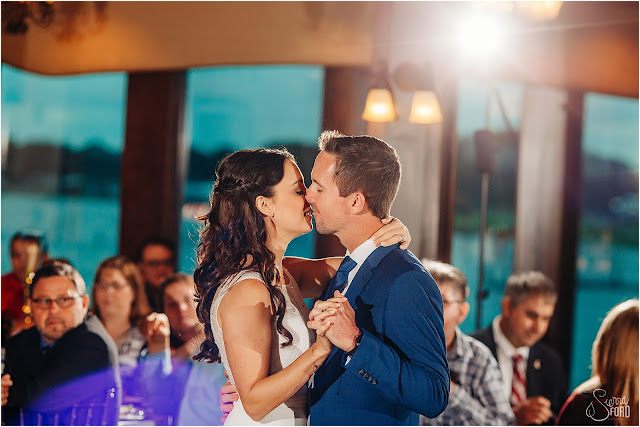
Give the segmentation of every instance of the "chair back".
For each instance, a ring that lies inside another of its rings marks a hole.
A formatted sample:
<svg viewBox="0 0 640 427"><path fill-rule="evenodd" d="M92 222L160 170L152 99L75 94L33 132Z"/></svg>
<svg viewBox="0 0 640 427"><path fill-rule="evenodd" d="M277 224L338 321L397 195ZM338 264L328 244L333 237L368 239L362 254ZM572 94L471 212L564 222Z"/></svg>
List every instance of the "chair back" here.
<svg viewBox="0 0 640 427"><path fill-rule="evenodd" d="M103 402L95 402L75 404L73 406L56 411L49 412L35 411L27 409L20 409L20 425L25 426L31 425L36 426L97 426L118 425L119 404L115 387L107 389L105 398Z"/></svg>

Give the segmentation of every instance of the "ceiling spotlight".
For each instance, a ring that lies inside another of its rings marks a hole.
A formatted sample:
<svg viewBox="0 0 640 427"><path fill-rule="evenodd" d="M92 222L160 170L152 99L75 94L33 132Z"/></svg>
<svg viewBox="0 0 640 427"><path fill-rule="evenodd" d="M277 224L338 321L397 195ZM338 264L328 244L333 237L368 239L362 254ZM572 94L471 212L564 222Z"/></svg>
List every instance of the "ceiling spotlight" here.
<svg viewBox="0 0 640 427"><path fill-rule="evenodd" d="M478 13L460 21L457 27L456 38L458 48L464 57L472 60L489 59L502 49L506 38L505 23L496 16L480 11Z"/></svg>

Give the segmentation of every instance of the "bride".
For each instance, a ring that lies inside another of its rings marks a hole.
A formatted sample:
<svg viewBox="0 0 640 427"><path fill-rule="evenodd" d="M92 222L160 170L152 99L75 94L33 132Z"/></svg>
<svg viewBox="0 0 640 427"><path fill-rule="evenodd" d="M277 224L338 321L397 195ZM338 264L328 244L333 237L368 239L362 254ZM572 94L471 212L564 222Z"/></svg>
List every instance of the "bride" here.
<svg viewBox="0 0 640 427"><path fill-rule="evenodd" d="M205 326L206 337L195 360L221 361L240 396L224 425L272 424L281 425L306 425L308 415L307 382L331 352L332 345L324 334L331 324L326 324L315 333L306 328L309 312L302 298L318 298L341 263L342 257L317 260L283 257L288 245L295 238L312 230L311 208L304 198L306 190L302 175L292 155L285 150L273 149L241 150L224 158L218 166L212 194L210 212L201 218L204 222L198 247L198 266L194 272L198 301L197 311L199 319ZM392 220L371 237L376 242L396 243L404 240L407 230L398 220Z"/></svg>

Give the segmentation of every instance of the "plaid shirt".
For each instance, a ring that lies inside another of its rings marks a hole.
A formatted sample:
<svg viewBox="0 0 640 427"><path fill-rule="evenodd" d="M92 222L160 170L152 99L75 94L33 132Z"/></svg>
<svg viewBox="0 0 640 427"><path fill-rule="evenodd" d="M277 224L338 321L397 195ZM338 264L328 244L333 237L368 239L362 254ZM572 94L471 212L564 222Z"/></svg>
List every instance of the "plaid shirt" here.
<svg viewBox="0 0 640 427"><path fill-rule="evenodd" d="M450 394L448 405L444 412L434 419L430 419L421 415L420 425L513 425L514 417L508 398L505 394L500 369L490 350L477 340L463 333L456 327L456 336L451 349L447 349L447 357L452 381L456 384Z"/></svg>

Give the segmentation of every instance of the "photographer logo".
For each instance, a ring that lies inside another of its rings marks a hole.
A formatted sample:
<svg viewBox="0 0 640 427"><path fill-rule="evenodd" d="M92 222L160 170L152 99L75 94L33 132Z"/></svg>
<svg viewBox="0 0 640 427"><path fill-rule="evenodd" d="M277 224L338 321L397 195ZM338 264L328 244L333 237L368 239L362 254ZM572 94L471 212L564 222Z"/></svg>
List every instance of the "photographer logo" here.
<svg viewBox="0 0 640 427"><path fill-rule="evenodd" d="M595 398L595 405L593 401L587 406L586 415L593 420L597 422L601 422L610 419L615 419L630 418L630 414L629 397L611 397L607 398L605 390L597 388L593 391L593 395Z"/></svg>

